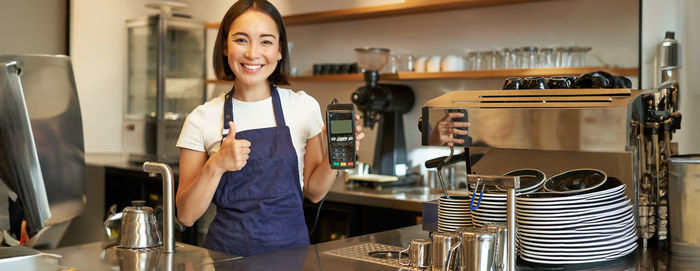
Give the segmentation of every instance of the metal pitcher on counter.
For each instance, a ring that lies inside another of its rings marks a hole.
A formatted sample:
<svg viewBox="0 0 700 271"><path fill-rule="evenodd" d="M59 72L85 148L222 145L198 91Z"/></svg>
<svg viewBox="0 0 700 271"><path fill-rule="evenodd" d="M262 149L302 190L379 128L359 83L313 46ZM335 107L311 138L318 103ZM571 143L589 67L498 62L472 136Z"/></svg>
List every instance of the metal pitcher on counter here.
<svg viewBox="0 0 700 271"><path fill-rule="evenodd" d="M158 222L153 208L145 206L145 201L141 200L133 200L131 206L124 208L123 212L110 215L104 223L106 228L107 233L110 244L118 243L119 248L135 249L148 248L162 245L162 238L158 228ZM121 221L120 229L117 234L113 226Z"/></svg>
<svg viewBox="0 0 700 271"><path fill-rule="evenodd" d="M145 201L139 200L132 201L133 206L124 208L123 212L110 215L104 222L108 238L106 246L112 246L118 244L119 248L134 249L138 249L149 248L163 245L162 252L169 253L175 252L174 246L173 228L175 224L174 211L173 175L172 170L167 164L150 162L145 162L142 167L152 178L158 173L163 176L163 193L164 197L163 218L163 239L158 229L158 223L152 208L145 205ZM118 233L116 229L116 224L120 224Z"/></svg>

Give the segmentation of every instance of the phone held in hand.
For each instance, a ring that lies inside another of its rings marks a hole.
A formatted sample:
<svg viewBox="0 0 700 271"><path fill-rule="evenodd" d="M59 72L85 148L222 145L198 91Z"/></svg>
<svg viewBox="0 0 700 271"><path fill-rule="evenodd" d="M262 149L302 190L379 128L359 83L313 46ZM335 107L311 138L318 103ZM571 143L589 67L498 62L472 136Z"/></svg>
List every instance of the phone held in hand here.
<svg viewBox="0 0 700 271"><path fill-rule="evenodd" d="M467 110L463 109L448 109L447 112L450 113L456 112L457 113L462 113L463 117L456 118L452 118L453 123L454 122L468 122L468 114ZM459 146L465 146L467 147L472 145L472 138L468 135L458 135L456 134L452 136L457 139L461 139L465 142L463 144L459 144ZM454 128L459 130L468 131L468 127L460 127L458 128Z"/></svg>
<svg viewBox="0 0 700 271"><path fill-rule="evenodd" d="M327 133L329 162L332 169L346 169L355 168L356 158L355 112L353 104L341 104L333 103L328 105L326 113Z"/></svg>

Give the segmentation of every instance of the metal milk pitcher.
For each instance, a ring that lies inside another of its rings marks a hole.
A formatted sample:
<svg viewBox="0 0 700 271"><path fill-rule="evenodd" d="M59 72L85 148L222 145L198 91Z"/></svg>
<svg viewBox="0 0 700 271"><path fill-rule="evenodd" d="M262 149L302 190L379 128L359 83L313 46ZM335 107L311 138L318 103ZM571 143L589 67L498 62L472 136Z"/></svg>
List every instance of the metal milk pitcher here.
<svg viewBox="0 0 700 271"><path fill-rule="evenodd" d="M462 270L479 271L491 271L494 267L494 261L496 242L497 240L496 233L491 230L480 228L469 227L458 229L458 233L461 237L462 244L461 253L461 266Z"/></svg>
<svg viewBox="0 0 700 271"><path fill-rule="evenodd" d="M460 240L459 234L452 232L439 232L433 234L433 244L432 257L433 261L432 266L432 271L453 270L458 266L456 259L459 253L459 249L462 244Z"/></svg>

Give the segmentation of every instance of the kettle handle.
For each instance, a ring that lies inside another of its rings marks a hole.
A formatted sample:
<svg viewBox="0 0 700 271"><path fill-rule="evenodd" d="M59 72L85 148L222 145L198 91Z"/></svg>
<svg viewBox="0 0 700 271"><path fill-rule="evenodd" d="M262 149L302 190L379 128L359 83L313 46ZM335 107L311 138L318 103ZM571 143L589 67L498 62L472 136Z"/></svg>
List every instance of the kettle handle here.
<svg viewBox="0 0 700 271"><path fill-rule="evenodd" d="M107 236L107 240L105 244L105 246L110 246L119 242L118 237L119 239L119 235L112 232L111 225L112 223L117 222L121 223L121 220L123 216L123 213L119 212L120 213L113 213L107 217L103 224L105 228L105 231ZM110 208L111 211L111 209L115 209L117 208ZM113 207L116 207L116 205L113 205Z"/></svg>

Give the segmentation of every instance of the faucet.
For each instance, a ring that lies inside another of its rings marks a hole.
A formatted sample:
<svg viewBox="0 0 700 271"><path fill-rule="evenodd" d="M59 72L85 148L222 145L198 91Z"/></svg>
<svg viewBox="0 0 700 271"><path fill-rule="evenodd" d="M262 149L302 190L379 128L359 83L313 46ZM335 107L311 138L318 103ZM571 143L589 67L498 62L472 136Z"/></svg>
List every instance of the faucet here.
<svg viewBox="0 0 700 271"><path fill-rule="evenodd" d="M145 162L143 165L143 170L149 173L149 177L155 177L159 174L161 174L163 183L163 191L164 203L163 212L164 210L163 219L163 247L162 252L167 253L175 253L174 228L174 192L173 173L171 168L167 164L154 162Z"/></svg>

